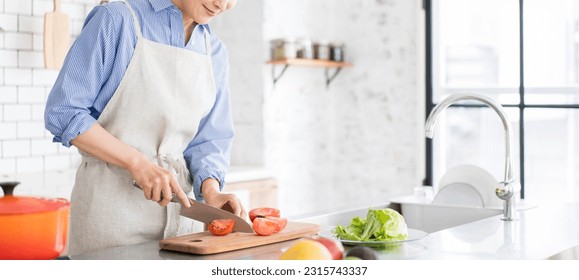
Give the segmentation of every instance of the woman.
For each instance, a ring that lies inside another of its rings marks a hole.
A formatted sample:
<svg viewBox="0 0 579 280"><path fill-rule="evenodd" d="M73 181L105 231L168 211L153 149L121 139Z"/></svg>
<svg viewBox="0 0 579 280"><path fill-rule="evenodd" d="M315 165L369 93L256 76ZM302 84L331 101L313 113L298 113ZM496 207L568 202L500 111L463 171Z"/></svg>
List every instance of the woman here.
<svg viewBox="0 0 579 280"><path fill-rule="evenodd" d="M160 239L192 231L193 223L179 216L179 207L191 207L186 194L193 191L197 199L216 207L228 208L237 215L245 217L247 213L235 195L221 192L227 167L233 134L228 83L227 50L206 25L212 18L235 6L237 0L129 0L98 6L88 15L81 33L71 48L48 99L45 114L46 127L54 136L54 141L76 146L82 157L71 198L71 231L68 254L72 255L103 248ZM169 203L173 196L177 196L180 203Z"/></svg>

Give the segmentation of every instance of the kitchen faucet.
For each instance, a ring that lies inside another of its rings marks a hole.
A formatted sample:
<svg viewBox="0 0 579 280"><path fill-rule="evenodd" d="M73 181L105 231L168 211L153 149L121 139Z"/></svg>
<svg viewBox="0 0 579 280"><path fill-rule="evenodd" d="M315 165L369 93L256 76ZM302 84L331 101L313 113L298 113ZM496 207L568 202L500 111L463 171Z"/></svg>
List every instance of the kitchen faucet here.
<svg viewBox="0 0 579 280"><path fill-rule="evenodd" d="M426 137L432 139L434 132L434 126L441 112L454 103L463 100L474 100L482 102L491 108L497 113L501 120L505 131L505 167L504 180L498 184L495 190L495 194L503 201L503 215L502 220L509 221L517 220L516 203L516 198L515 194L519 192L519 185L515 184L512 171L512 157L511 153L512 133L511 124L502 108L502 106L490 98L485 96L474 94L453 94L435 106L428 116L425 126L425 133Z"/></svg>

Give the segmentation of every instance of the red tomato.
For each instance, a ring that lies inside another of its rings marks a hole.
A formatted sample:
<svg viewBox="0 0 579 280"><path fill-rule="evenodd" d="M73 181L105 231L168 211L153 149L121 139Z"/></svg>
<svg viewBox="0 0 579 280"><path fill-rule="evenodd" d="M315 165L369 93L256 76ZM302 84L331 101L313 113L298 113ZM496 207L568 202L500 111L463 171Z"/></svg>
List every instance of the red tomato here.
<svg viewBox="0 0 579 280"><path fill-rule="evenodd" d="M287 219L283 218L273 217L256 217L253 222L253 228L255 232L259 235L265 236L273 234L279 232L284 229L287 224Z"/></svg>
<svg viewBox="0 0 579 280"><path fill-rule="evenodd" d="M219 236L223 236L228 234L232 232L235 222L233 219L216 219L218 220L214 220L209 224L208 229L213 235Z"/></svg>
<svg viewBox="0 0 579 280"><path fill-rule="evenodd" d="M251 210L249 213L250 221L251 219L252 223L257 216L268 217L280 217L280 213L279 209L268 207L262 207L260 208L256 208Z"/></svg>
<svg viewBox="0 0 579 280"><path fill-rule="evenodd" d="M267 217L265 218L271 220L276 221L277 225L278 223L278 228L276 229L276 233L281 231L285 228L287 224L287 220L286 218L272 217Z"/></svg>

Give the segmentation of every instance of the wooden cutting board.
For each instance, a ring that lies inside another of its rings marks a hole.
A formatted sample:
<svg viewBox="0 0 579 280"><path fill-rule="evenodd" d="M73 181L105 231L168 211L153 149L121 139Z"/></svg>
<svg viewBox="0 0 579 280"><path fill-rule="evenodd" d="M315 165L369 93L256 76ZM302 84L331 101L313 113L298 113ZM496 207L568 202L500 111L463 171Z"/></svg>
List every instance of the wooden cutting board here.
<svg viewBox="0 0 579 280"><path fill-rule="evenodd" d="M311 235L316 234L320 231L320 226L316 224L297 222L288 222L286 228L280 232L267 236L260 236L254 233L233 232L225 236L214 236L208 231L186 235L179 236L172 238L164 239L160 241L160 249L203 255L219 253L265 245L304 237Z"/></svg>
<svg viewBox="0 0 579 280"><path fill-rule="evenodd" d="M61 69L65 57L70 47L70 21L69 16L60 11L60 6L61 0L54 0L54 11L46 13L44 17L44 53L45 67L52 69Z"/></svg>

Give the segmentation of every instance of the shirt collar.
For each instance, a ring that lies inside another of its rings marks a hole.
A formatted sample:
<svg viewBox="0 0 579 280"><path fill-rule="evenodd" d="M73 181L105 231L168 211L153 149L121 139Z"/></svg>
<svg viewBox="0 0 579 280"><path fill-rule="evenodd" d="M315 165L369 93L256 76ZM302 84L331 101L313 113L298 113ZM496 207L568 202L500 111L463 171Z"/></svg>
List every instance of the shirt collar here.
<svg viewBox="0 0 579 280"><path fill-rule="evenodd" d="M171 0L149 0L149 1L153 8L155 12L162 10L174 5Z"/></svg>

